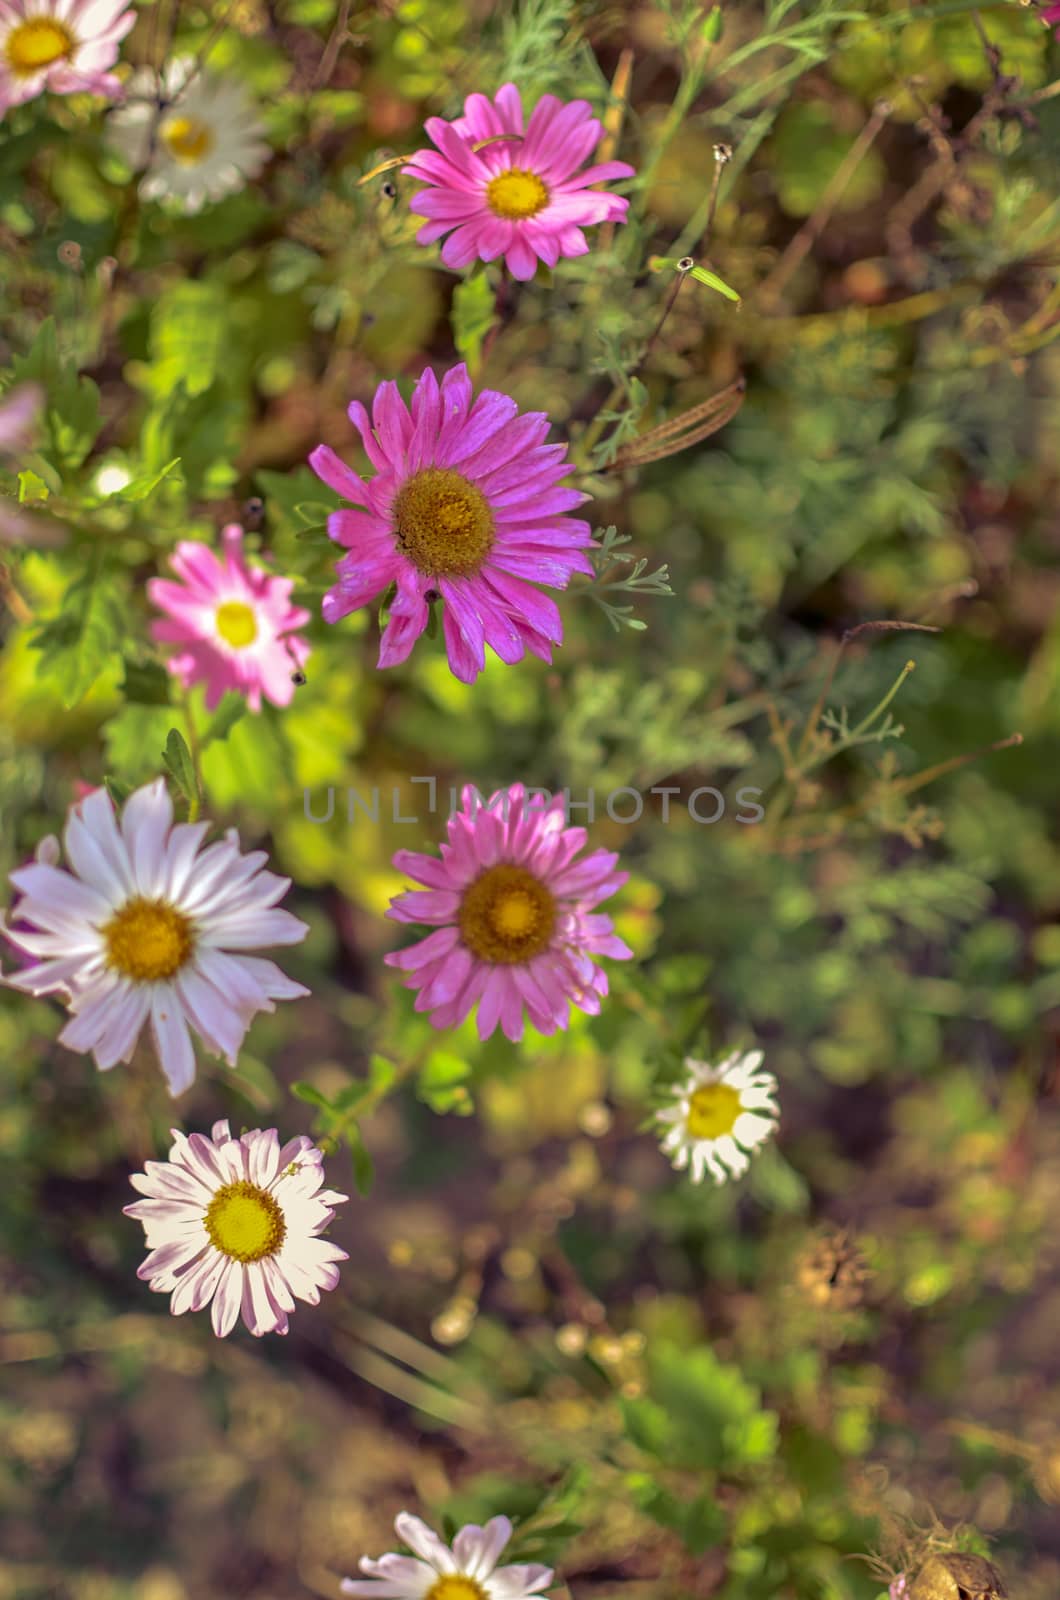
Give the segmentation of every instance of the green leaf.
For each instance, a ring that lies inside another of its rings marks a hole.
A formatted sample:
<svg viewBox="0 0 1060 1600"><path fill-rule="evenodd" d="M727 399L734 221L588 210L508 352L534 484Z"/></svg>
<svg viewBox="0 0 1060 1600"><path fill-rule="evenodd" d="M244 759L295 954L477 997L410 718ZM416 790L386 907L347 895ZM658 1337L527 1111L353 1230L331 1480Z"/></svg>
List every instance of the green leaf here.
<svg viewBox="0 0 1060 1600"><path fill-rule="evenodd" d="M224 695L210 722L203 730L200 737L200 745L204 750L211 744L224 741L233 728L241 721L247 711L247 702L243 696L235 692L231 692Z"/></svg>
<svg viewBox="0 0 1060 1600"><path fill-rule="evenodd" d="M150 384L155 393L167 395L181 383L187 397L194 398L210 388L220 370L226 344L226 311L224 294L219 286L208 283L183 281L170 288L157 301L151 319L151 355Z"/></svg>
<svg viewBox="0 0 1060 1600"><path fill-rule="evenodd" d="M99 553L91 565L72 583L65 596L61 614L40 624L30 643L43 654L45 669L54 679L64 705L69 708L79 703L102 674L117 661L127 622L126 597L115 576L106 566Z"/></svg>
<svg viewBox="0 0 1060 1600"><path fill-rule="evenodd" d="M439 1115L451 1111L465 1115L473 1109L470 1095L466 1086L466 1079L472 1074L470 1065L459 1057L443 1050L436 1050L431 1053L420 1072L417 1089L418 1097Z"/></svg>
<svg viewBox="0 0 1060 1600"><path fill-rule="evenodd" d="M158 470L142 474L134 478L123 488L117 491L113 498L124 501L138 502L147 499L157 487L180 463L180 457L174 457Z"/></svg>
<svg viewBox="0 0 1060 1600"><path fill-rule="evenodd" d="M31 470L23 470L18 472L18 501L23 504L48 501L49 496L49 489L44 480Z"/></svg>
<svg viewBox="0 0 1060 1600"><path fill-rule="evenodd" d="M170 675L160 663L152 660L136 661L126 658L124 664L124 677L121 687L125 700L137 704L158 706L170 704Z"/></svg>
<svg viewBox="0 0 1060 1600"><path fill-rule="evenodd" d="M720 293L730 300L737 303L741 302L741 295L716 274L697 265L691 269L691 277Z"/></svg>
<svg viewBox="0 0 1060 1600"><path fill-rule="evenodd" d="M133 791L132 786L111 776L105 776L104 781L104 786L116 806L120 809Z"/></svg>
<svg viewBox="0 0 1060 1600"><path fill-rule="evenodd" d="M480 366L484 343L495 319L495 296L485 272L474 274L458 284L454 291L452 305L452 327L455 346L473 377Z"/></svg>
<svg viewBox="0 0 1060 1600"><path fill-rule="evenodd" d="M184 737L175 729L170 729L163 753L163 764L166 771L173 780L181 796L186 802L190 810L197 809L199 801L199 788L192 756Z"/></svg>
<svg viewBox="0 0 1060 1600"><path fill-rule="evenodd" d="M737 1367L720 1362L708 1345L690 1350L663 1340L648 1349L650 1411L641 1400L629 1403L643 1408L635 1416L643 1447L680 1467L729 1471L772 1457L777 1445L777 1418L761 1408L759 1391L746 1381ZM660 1411L665 1415L669 1426L662 1432Z"/></svg>
<svg viewBox="0 0 1060 1600"><path fill-rule="evenodd" d="M310 1083L303 1081L298 1081L291 1084L291 1091L294 1096L306 1103L331 1111L331 1102L317 1089Z"/></svg>
<svg viewBox="0 0 1060 1600"><path fill-rule="evenodd" d="M44 419L53 451L57 459L67 467L76 468L84 461L97 437L100 425L99 390L91 379L79 376L72 358L60 354L54 318L48 317L40 326L31 349L25 357L15 360L12 370L15 383L30 381L38 383L45 391Z"/></svg>
<svg viewBox="0 0 1060 1600"><path fill-rule="evenodd" d="M358 1130L354 1126L347 1134L353 1169L355 1185L359 1194L363 1197L371 1193L374 1177L374 1165L371 1157L361 1138Z"/></svg>

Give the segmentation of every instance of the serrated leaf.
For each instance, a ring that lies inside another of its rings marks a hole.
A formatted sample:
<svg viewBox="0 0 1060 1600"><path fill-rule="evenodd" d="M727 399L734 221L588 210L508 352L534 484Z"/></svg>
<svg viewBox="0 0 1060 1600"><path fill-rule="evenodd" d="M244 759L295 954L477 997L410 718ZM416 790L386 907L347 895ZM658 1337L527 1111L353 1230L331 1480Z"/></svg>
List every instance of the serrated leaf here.
<svg viewBox="0 0 1060 1600"><path fill-rule="evenodd" d="M64 704L68 709L79 703L100 676L117 660L120 643L126 624L125 598L114 577L98 554L91 566L72 583L65 596L61 614L41 624L31 641L33 647L41 652L46 670L54 680Z"/></svg>

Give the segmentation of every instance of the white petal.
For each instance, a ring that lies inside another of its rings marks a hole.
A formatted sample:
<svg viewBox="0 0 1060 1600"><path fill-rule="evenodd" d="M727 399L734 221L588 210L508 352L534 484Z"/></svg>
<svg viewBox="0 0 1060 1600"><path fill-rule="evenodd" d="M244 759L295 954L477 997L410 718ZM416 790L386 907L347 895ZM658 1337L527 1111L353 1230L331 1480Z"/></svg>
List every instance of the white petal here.
<svg viewBox="0 0 1060 1600"><path fill-rule="evenodd" d="M187 1090L194 1080L196 1071L195 1055L184 1014L177 991L172 985L154 985L151 1000L151 1024L159 1060L168 1083L171 1095L175 1097Z"/></svg>
<svg viewBox="0 0 1060 1600"><path fill-rule="evenodd" d="M395 1530L402 1541L440 1574L456 1572L456 1564L451 1552L438 1536L420 1519L407 1512L400 1512L395 1520Z"/></svg>
<svg viewBox="0 0 1060 1600"><path fill-rule="evenodd" d="M166 840L173 821L173 807L165 782L162 778L134 792L125 803L122 815L122 831L131 859L137 890L146 898L160 898L164 887L166 859Z"/></svg>

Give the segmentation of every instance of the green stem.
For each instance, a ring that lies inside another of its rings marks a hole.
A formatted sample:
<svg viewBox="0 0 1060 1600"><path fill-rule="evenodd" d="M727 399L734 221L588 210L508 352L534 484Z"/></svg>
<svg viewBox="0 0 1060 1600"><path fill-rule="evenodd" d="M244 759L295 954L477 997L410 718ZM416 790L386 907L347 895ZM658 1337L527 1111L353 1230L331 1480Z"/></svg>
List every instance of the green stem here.
<svg viewBox="0 0 1060 1600"><path fill-rule="evenodd" d="M343 1111L338 1121L319 1142L320 1148L329 1154L335 1151L350 1126L359 1122L365 1115L373 1112L392 1090L417 1072L434 1044L433 1039L420 1051L395 1069L394 1075L386 1081L371 1086L354 1102Z"/></svg>

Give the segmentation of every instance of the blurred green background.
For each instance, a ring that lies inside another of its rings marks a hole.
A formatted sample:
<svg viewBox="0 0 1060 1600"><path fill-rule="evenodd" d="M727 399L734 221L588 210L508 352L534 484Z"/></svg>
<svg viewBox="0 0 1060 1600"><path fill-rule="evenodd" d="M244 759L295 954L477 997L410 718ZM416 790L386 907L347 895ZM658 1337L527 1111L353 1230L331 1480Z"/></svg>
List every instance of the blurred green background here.
<svg viewBox="0 0 1060 1600"><path fill-rule="evenodd" d="M314 996L255 1024L236 1072L210 1062L176 1105L147 1050L108 1076L55 1045L60 1008L4 991L1 1013L0 1600L223 1600L338 1594L338 1577L392 1545L392 1515L523 1517L515 1559L553 1558L578 1600L873 1600L929 1547L990 1551L1015 1600L1054 1600L1060 1589L1060 951L1058 515L1060 50L1034 6L925 3L689 5L405 0L342 13L332 0L238 0L229 8L161 2L124 45L130 64L209 47L208 70L239 76L260 101L275 154L259 183L190 219L138 203L89 99L47 100L8 113L0 146L0 369L47 383L48 431L37 458L2 483L65 538L47 547L0 546L0 865L6 875L60 824L80 782L125 788L157 775L168 729L183 725L148 641L144 584L176 542L240 517L316 617L332 571L322 489L303 461L321 439L359 463L346 403L461 360L571 440L595 528L613 524L674 594L607 591L629 567L571 586L556 664L491 665L471 689L451 678L439 642L422 641L406 668L377 674L375 616L312 624L308 681L287 711L204 719L207 814L269 850L312 934L285 964ZM592 844L620 850L632 880L614 905L637 960L616 970L604 1012L550 1041L433 1034L381 961L398 940L382 912L403 881L390 856L444 836L410 776L598 792ZM175 1320L135 1277L142 1234L122 1213L130 1170L165 1151L170 1126L323 1131L368 1082L379 1092L328 1177L357 1194L331 1230L350 1255L337 1293L295 1315L288 1339L215 1341L205 1317ZM408 180L366 174L423 144L422 122L508 80L607 109L619 153L637 168L628 226L594 231L592 253L495 300L496 268L459 279L416 243ZM780 1135L742 1184L699 1191L669 1170L646 1119L685 1055L754 1041L780 1082ZM614 466L617 446L701 403L743 373L747 397L721 433L639 470ZM656 801L629 827L603 811L609 790L721 788L728 813L710 827ZM644 360L679 258L690 254L734 288L739 305L688 277ZM342 794L383 791L383 820L345 822ZM766 821L738 826L733 796L761 788ZM319 812L329 784L340 792L332 823L306 820L304 791ZM731 147L709 232L716 143ZM420 829L386 818L396 786ZM610 626L602 595L645 626ZM344 18L330 79L318 68Z"/></svg>

